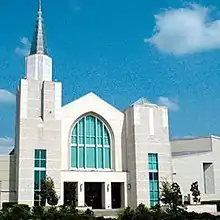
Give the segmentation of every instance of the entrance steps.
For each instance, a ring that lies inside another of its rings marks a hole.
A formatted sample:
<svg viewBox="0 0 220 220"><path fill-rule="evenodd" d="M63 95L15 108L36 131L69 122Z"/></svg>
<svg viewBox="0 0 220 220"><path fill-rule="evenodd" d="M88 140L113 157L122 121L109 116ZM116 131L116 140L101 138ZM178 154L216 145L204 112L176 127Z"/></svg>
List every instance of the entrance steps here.
<svg viewBox="0 0 220 220"><path fill-rule="evenodd" d="M100 216L107 217L117 217L119 212L120 212L121 209L92 209L92 212L93 210L95 216L100 217Z"/></svg>

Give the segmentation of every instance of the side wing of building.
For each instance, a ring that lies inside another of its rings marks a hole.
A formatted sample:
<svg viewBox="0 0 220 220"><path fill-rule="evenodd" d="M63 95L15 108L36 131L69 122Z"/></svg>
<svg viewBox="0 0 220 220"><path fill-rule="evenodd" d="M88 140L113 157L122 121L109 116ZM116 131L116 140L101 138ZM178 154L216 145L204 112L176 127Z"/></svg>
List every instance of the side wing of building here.
<svg viewBox="0 0 220 220"><path fill-rule="evenodd" d="M201 201L205 201L220 200L220 180L219 182L220 174L220 163L219 159L220 149L220 138L213 136L209 136L211 137L206 137L186 139L175 140L171 141L172 156L173 170L173 175L174 181L178 182L181 188L182 194L186 200L190 200L193 201L189 198L190 192L190 188L192 183L198 181L199 189L201 193Z"/></svg>

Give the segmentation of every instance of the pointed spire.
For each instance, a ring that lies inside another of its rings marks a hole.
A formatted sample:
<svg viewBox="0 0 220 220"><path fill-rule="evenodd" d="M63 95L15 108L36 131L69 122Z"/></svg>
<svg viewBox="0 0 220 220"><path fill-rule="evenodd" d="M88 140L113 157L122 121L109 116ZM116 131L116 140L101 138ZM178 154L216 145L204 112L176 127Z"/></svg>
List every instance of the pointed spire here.
<svg viewBox="0 0 220 220"><path fill-rule="evenodd" d="M37 54L43 54L47 55L47 51L45 39L44 32L43 20L42 9L42 2L43 1L39 0L38 5L37 21L36 24L34 34L32 41L30 52L30 55Z"/></svg>

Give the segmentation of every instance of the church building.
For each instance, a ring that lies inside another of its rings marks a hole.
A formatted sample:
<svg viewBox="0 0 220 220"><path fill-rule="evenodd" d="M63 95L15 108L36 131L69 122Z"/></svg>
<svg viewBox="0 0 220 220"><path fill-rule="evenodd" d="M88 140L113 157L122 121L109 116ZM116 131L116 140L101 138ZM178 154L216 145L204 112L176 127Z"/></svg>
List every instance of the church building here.
<svg viewBox="0 0 220 220"><path fill-rule="evenodd" d="M141 203L145 204L149 207L159 203L160 180L165 177L168 181L173 181L173 173L171 143L169 138L168 111L166 107L150 103L147 99L141 98L129 106L122 112L103 100L93 93L89 93L80 98L62 106L62 82L53 81L52 60L46 48L41 1L39 1L36 25L29 55L26 57L25 70L26 76L20 80L17 92L16 124L15 133L15 149L8 155L0 155L0 204L7 202L16 202L32 206L41 204L41 199L39 193L41 189L41 181L50 176L54 181L56 191L59 197L59 204L68 204L67 186L74 185L76 189L77 206L87 206L96 209L114 209L128 206L135 207ZM174 170L183 179L181 175L181 166L177 166L178 160L174 161L179 170Z"/></svg>

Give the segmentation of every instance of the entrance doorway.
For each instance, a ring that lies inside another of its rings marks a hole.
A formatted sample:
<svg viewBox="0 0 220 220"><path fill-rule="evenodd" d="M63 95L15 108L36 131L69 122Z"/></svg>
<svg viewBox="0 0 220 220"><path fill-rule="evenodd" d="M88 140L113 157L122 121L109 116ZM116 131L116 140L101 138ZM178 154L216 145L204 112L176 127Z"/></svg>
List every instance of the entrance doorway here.
<svg viewBox="0 0 220 220"><path fill-rule="evenodd" d="M112 200L112 209L116 209L121 208L122 197L121 188L121 183L116 183L112 182L111 184Z"/></svg>
<svg viewBox="0 0 220 220"><path fill-rule="evenodd" d="M86 183L85 184L85 201L86 205L93 208L94 209L102 209L102 183L94 183L88 182Z"/></svg>
<svg viewBox="0 0 220 220"><path fill-rule="evenodd" d="M77 206L77 186L78 186L77 182L64 182L64 205L68 206L73 205L73 206Z"/></svg>

